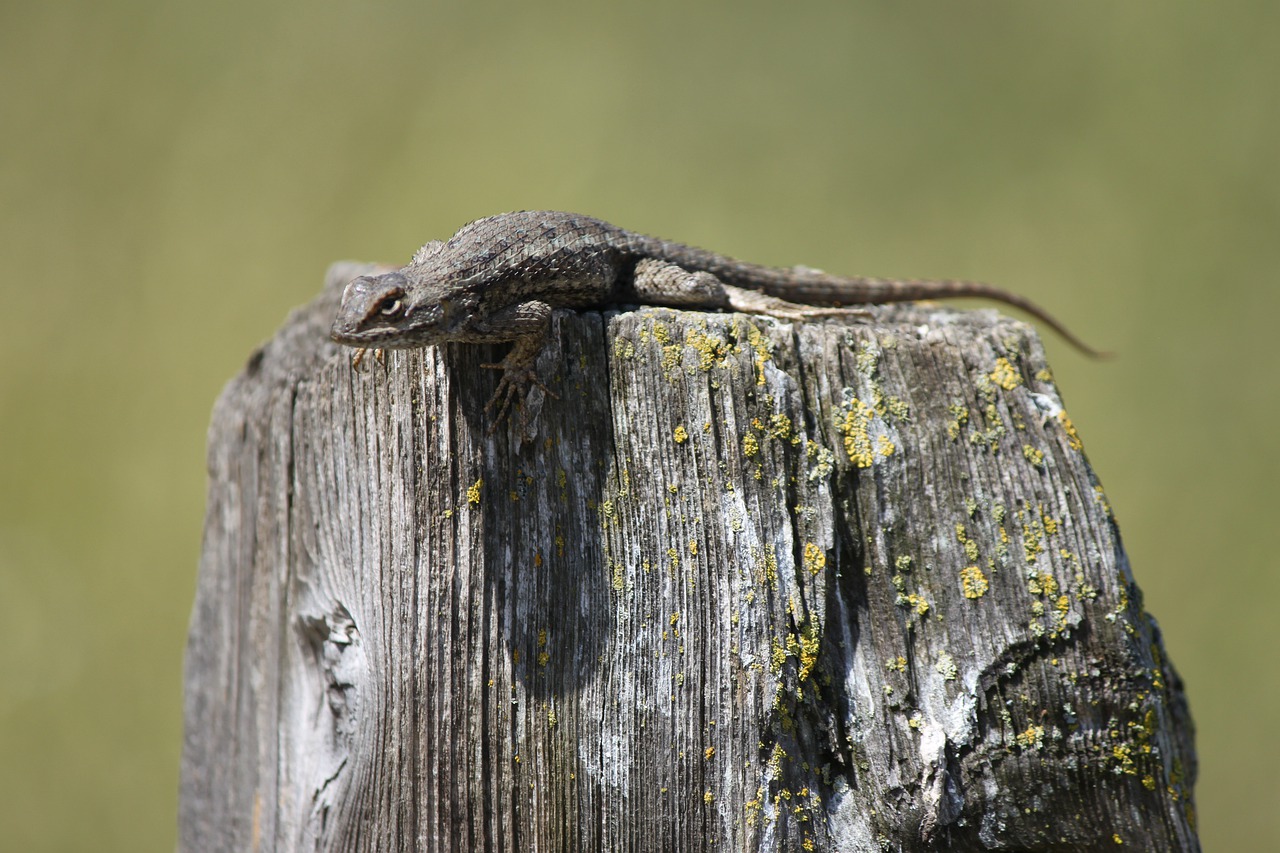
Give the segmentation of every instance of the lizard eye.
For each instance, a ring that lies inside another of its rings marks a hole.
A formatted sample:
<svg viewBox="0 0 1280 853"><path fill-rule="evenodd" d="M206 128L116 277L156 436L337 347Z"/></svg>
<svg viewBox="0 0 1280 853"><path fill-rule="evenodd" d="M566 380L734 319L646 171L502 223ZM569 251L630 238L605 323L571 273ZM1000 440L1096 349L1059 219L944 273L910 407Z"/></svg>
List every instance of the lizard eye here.
<svg viewBox="0 0 1280 853"><path fill-rule="evenodd" d="M402 313L403 308L402 299L398 296L389 296L382 301L378 306L378 312L385 317L395 317Z"/></svg>

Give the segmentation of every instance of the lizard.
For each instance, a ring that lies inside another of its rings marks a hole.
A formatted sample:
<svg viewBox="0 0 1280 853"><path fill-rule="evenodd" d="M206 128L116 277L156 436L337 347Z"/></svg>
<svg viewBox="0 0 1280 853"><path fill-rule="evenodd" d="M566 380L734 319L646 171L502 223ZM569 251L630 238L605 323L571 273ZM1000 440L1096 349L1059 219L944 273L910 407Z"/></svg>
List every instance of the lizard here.
<svg viewBox="0 0 1280 853"><path fill-rule="evenodd" d="M485 413L496 409L490 432L504 419L513 403L534 384L555 398L538 377L533 365L547 338L553 309L635 304L742 311L798 320L851 311L845 306L955 297L980 297L1012 305L1040 320L1085 354L1101 357L1031 299L978 281L901 279L838 276L805 267L781 268L748 263L702 249L633 232L589 216L557 211L521 211L490 216L465 225L446 241L428 241L402 269L354 278L344 289L330 336L335 342L358 349L351 362L356 367L366 350L415 348L448 342L514 344L501 363L483 365L503 372Z"/></svg>

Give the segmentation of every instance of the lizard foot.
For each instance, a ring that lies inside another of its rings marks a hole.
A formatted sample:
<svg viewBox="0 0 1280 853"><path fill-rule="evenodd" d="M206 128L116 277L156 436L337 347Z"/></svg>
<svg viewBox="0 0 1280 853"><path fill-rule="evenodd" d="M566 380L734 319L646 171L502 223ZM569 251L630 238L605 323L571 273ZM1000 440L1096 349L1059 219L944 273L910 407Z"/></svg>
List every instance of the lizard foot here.
<svg viewBox="0 0 1280 853"><path fill-rule="evenodd" d="M357 347L354 352L351 359L351 365L352 369L358 369L369 349L365 347ZM381 348L374 348L373 351L375 360L384 368L386 363L385 349Z"/></svg>
<svg viewBox="0 0 1280 853"><path fill-rule="evenodd" d="M724 288L731 308L736 311L766 315L779 319L797 321L834 317L869 316L869 312L863 309L844 307L822 307L795 303L757 291L726 285Z"/></svg>
<svg viewBox="0 0 1280 853"><path fill-rule="evenodd" d="M481 368L502 370L503 374L493 395L485 407L486 416L492 417L487 433L492 435L509 414L512 404L524 397L529 389L535 386L554 399L559 399L558 395L546 386L533 368L528 366L510 365L504 362L481 364ZM521 423L522 429L527 427L527 409L522 408Z"/></svg>

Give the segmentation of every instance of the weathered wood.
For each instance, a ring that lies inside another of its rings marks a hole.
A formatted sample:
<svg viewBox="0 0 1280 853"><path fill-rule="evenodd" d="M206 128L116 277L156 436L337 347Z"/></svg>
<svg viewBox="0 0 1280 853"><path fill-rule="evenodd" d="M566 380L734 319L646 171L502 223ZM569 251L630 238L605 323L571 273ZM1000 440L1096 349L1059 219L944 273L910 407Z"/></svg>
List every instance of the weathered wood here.
<svg viewBox="0 0 1280 853"><path fill-rule="evenodd" d="M478 346L395 354L356 371L325 335L341 285L362 267L337 265L321 298L295 314L220 397L209 434L209 511L188 651L180 823L182 850L1097 850L1195 850L1192 728L1181 686L1134 584L1114 521L1029 328L994 314L909 306L872 310L872 318L790 325L756 317L651 309L609 314L561 312L541 366L558 398L537 406L534 440L486 434L482 408L497 379L478 365L501 354Z"/></svg>

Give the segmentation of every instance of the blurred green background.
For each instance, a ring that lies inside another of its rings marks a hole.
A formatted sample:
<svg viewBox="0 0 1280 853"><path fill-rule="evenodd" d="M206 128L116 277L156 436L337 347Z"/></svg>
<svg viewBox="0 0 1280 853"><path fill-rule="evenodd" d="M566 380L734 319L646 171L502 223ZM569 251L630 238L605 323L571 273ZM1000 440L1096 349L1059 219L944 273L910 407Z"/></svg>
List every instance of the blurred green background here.
<svg viewBox="0 0 1280 853"><path fill-rule="evenodd" d="M1061 389L1122 526L1135 573L1189 689L1202 763L1197 805L1207 850L1280 850L1280 669L1274 661L1280 576L1274 555L1277 383L1273 339L1280 267L1280 3L957 2L544 4L83 0L56 4L4 3L0 43L0 247L5 276L0 298L0 626L0 847L24 851L172 849L181 736L181 666L202 528L205 428L215 395L291 308L314 295L332 259L406 260L418 245L481 215L529 207L566 208L759 261L866 274L973 277L997 282L1036 298L1092 343L1121 353L1113 362L1090 362L1046 334Z"/></svg>

